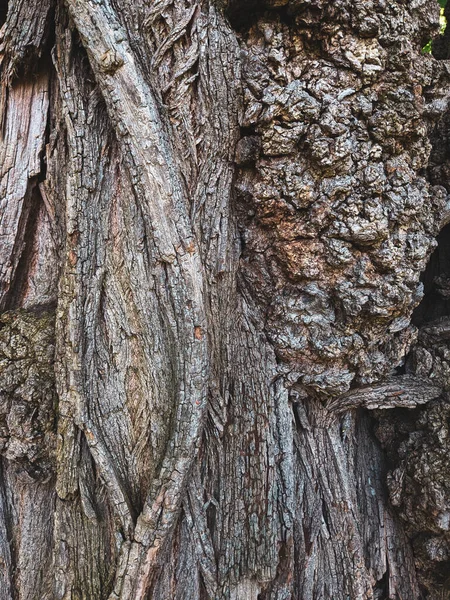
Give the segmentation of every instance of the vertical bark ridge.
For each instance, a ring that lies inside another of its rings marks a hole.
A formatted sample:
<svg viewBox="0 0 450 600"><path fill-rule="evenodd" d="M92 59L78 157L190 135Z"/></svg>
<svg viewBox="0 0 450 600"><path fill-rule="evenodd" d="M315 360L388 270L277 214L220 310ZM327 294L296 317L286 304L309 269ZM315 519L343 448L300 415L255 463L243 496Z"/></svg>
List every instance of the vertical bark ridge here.
<svg viewBox="0 0 450 600"><path fill-rule="evenodd" d="M65 118L69 151L66 198L67 229L66 248L66 263L60 283L57 329L61 332L58 337L60 362L59 395L63 407L60 423L61 440L58 491L63 498L77 491L78 486L76 473L80 439L76 429L80 426L94 446L94 452L110 485L125 531L132 528L132 520L129 507L130 501L117 478L116 470L111 466L102 438L97 440L93 430L96 423L90 424L83 392L84 375L81 357L92 352L83 335L83 327L95 327L96 323L83 310L85 306L94 303L94 320L97 316L105 252L105 232L111 195L108 171L111 156L105 151L110 140L98 94L92 94L93 88L82 79L83 71L77 72L75 63L73 72L68 72L70 51L70 45L65 59L58 63L60 84L64 100ZM88 120L99 122L99 134L87 135ZM60 51L66 39L70 43L70 30L61 38ZM94 264L87 260L89 252L98 257ZM85 84L90 98L86 101L81 91ZM93 219L94 214L100 215L102 219ZM77 77L80 88L74 87ZM88 165L84 161L85 156L90 158Z"/></svg>
<svg viewBox="0 0 450 600"><path fill-rule="evenodd" d="M129 564L125 582L118 576L114 595L121 598L142 597L148 589L159 550L169 532L173 530L187 476L194 457L206 398L205 380L207 375L206 324L203 300L202 267L187 215L187 208L169 144L160 122L157 105L150 89L143 79L111 6L86 2L69 8L85 45L112 122L117 129L119 145L123 150L131 180L144 221L144 230L151 248L157 297L161 294L158 314L166 315L166 339L173 339L178 349L178 357L172 365L175 388L168 390L171 404L175 401L173 431L168 437L164 455L155 458L159 471L151 484L143 511L138 517L131 547L123 546L122 563ZM110 480L111 490L116 496L116 506L123 505L122 484L115 478L111 460L100 446L101 432L95 430L89 420L90 399L85 400L81 385L75 384L75 393L80 395L77 417L104 475ZM80 338L83 310L82 306L67 323L74 339ZM68 363L81 365L79 350L74 349ZM125 536L131 535L130 511L126 510ZM99 302L99 289L92 294L93 302ZM69 235L72 233L69 220Z"/></svg>
<svg viewBox="0 0 450 600"><path fill-rule="evenodd" d="M85 598L91 600L107 597L114 583L115 567L121 538L116 532L119 527L108 489L104 482L104 478L96 469L87 442L82 438L77 465L79 472L79 482L78 493L63 499L59 495L56 500L55 512L54 541L52 561L53 567L52 586L48 599Z"/></svg>
<svg viewBox="0 0 450 600"><path fill-rule="evenodd" d="M296 441L297 461L297 497L301 502L295 519L297 567L296 594L300 597L341 597L359 598L372 597L377 583L388 573L387 588L383 591L391 598L418 598L418 590L411 550L408 546L402 529L395 520L392 510L386 503L384 488L385 467L380 449L370 430L371 422L364 414L350 413L340 420L324 411L320 414L313 406L303 409L297 405L299 413ZM343 580L348 587L342 587Z"/></svg>
<svg viewBox="0 0 450 600"><path fill-rule="evenodd" d="M0 490L0 541L1 539L0 554L2 567L0 571L0 591L4 598L12 598L13 578L12 574L13 570L13 562L12 549L10 543L12 537L11 530L11 520L6 495L6 489L4 485L4 462L2 457L0 464L2 483Z"/></svg>
<svg viewBox="0 0 450 600"><path fill-rule="evenodd" d="M14 548L14 590L11 596L26 600L33 600L37 597L41 597L46 600L52 597L53 580L51 567L52 563L52 542L54 522L54 481L50 480L46 482L31 482L21 474L15 474L14 466L11 462L4 482L14 491L10 498L12 544ZM36 506L43 510L37 511Z"/></svg>

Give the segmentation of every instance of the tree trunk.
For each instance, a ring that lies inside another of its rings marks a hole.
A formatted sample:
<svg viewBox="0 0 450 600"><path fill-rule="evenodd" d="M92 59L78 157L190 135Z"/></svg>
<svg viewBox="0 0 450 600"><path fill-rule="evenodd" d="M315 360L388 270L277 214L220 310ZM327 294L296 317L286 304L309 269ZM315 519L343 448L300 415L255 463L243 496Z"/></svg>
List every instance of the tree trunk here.
<svg viewBox="0 0 450 600"><path fill-rule="evenodd" d="M450 112L450 39L441 35L430 55L421 48L439 32L439 5L433 0L29 0L6 0L0 8L1 115L0 178L0 598L7 600L409 600L450 598L450 302L450 201Z"/></svg>

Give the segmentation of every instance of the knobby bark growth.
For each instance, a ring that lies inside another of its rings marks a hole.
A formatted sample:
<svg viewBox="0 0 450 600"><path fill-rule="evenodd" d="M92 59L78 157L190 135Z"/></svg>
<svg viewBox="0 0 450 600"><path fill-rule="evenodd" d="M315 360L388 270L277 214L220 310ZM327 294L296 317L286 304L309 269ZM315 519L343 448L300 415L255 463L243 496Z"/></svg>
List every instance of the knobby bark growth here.
<svg viewBox="0 0 450 600"><path fill-rule="evenodd" d="M450 75L447 37L435 44L435 56L422 54L423 45L439 32L439 5L432 0L228 0L10 0L0 11L0 205L0 598L27 600L213 600L445 599L450 593L449 389L450 385L449 229L449 121Z"/></svg>

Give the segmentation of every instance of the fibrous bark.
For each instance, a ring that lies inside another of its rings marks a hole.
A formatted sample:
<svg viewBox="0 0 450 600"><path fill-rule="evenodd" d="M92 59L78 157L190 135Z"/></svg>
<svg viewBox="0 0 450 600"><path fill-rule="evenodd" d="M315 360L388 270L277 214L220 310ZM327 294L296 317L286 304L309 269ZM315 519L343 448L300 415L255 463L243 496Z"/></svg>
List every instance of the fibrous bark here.
<svg viewBox="0 0 450 600"><path fill-rule="evenodd" d="M420 49L439 29L439 7L428 1L268 0L263 2L147 0L9 0L0 32L2 142L0 150L0 374L1 380L0 597L21 599L288 600L438 598L446 584L441 572L447 558L448 505L445 420L447 413L446 320L425 324L411 314L424 294L420 280L440 230L449 220L445 139L450 78L442 40L438 60ZM379 411L375 438L373 408Z"/></svg>

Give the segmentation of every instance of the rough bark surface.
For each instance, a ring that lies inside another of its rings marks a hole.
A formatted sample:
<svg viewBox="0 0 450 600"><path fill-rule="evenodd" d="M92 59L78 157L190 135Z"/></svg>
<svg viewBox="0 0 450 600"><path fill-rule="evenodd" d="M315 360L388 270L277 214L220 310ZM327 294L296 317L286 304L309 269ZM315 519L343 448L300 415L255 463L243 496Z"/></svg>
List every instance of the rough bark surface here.
<svg viewBox="0 0 450 600"><path fill-rule="evenodd" d="M439 31L439 5L432 0L246 0L11 0L0 11L0 486L0 598L7 600L385 600L437 600L449 596L450 538L449 450L450 326L449 159L448 155L450 83L447 36L435 42L435 56L422 54L422 46Z"/></svg>

